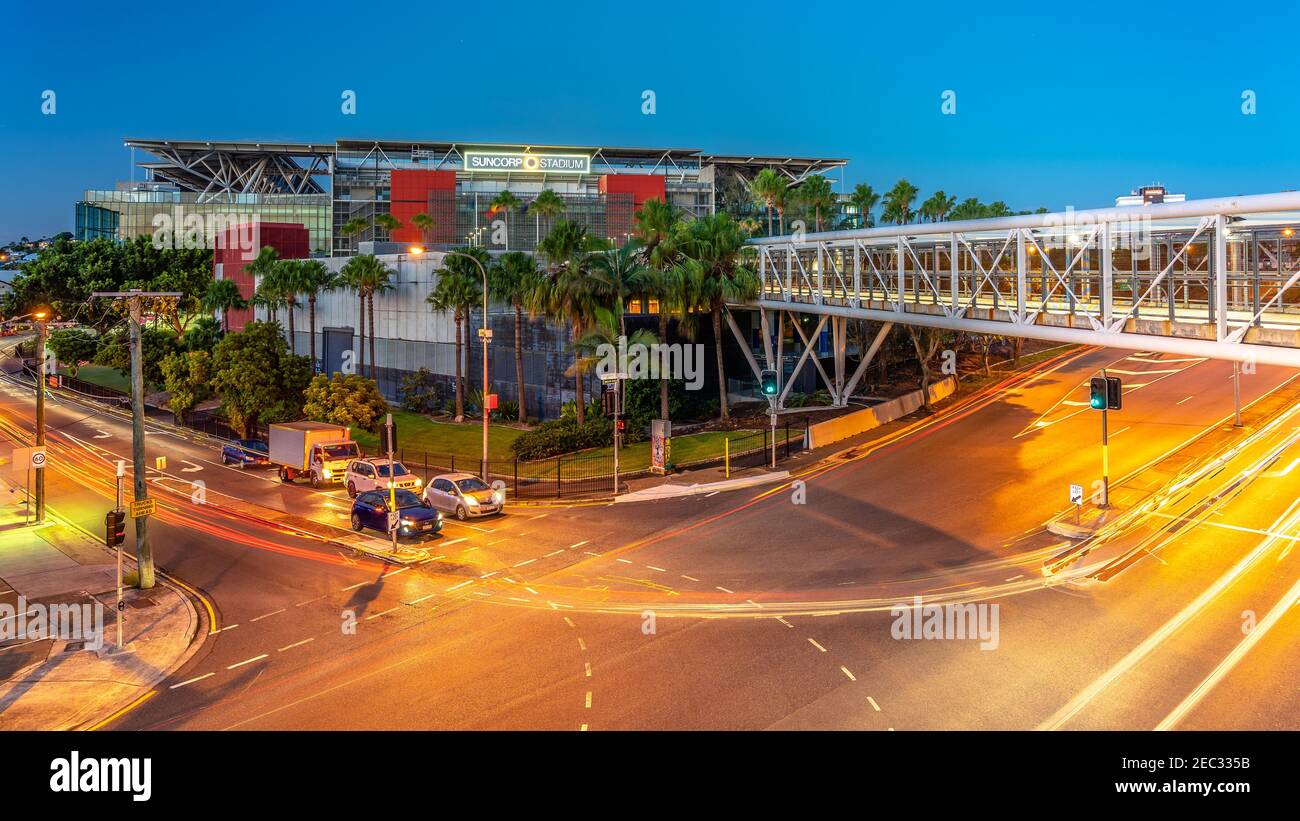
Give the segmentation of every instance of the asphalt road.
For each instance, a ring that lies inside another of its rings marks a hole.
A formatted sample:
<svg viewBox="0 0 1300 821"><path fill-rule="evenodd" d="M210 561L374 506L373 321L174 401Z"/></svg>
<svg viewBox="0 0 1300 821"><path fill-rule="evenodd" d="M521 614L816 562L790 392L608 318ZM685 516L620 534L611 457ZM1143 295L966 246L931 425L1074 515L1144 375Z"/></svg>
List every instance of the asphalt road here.
<svg viewBox="0 0 1300 821"><path fill-rule="evenodd" d="M1232 415L1230 364L1090 349L905 426L892 426L799 478L804 483L651 503L512 509L506 515L464 524L449 521L424 564L402 569L354 553L346 526L346 494L280 484L271 474L222 468L216 450L158 430L148 436L148 461L166 454L169 467L150 474L162 509L150 526L157 563L212 602L212 634L195 657L114 728L890 728L1296 727L1296 698L1296 550L1300 446L1288 440L1300 421L1284 420L1125 533L1143 549L1107 580L1043 575L1043 560L1065 546L1042 533L1042 522L1066 507L1069 483L1089 484L1099 475L1098 416L1086 407L1086 378L1105 365L1126 380L1125 410L1112 415L1111 473L1117 480L1173 453ZM129 425L80 402L49 403L52 510L98 535L112 492L112 461L129 455ZM998 606L996 641L897 639L891 607L915 595L929 601ZM0 433L13 440L31 428L31 387L0 385ZM1278 389L1294 374L1264 367L1240 381L1246 403ZM204 482L206 504L190 501L195 479ZM251 519L249 502L266 512Z"/></svg>

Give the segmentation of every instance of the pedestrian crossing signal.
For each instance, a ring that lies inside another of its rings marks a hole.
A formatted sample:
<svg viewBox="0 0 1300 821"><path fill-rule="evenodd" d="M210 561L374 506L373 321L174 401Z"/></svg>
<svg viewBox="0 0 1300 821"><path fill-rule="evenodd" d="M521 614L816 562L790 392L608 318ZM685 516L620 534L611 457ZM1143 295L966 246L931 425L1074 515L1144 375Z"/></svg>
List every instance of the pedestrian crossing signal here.
<svg viewBox="0 0 1300 821"><path fill-rule="evenodd" d="M766 369L761 372L761 389L764 396L776 396L778 392L777 377L777 372L772 369Z"/></svg>

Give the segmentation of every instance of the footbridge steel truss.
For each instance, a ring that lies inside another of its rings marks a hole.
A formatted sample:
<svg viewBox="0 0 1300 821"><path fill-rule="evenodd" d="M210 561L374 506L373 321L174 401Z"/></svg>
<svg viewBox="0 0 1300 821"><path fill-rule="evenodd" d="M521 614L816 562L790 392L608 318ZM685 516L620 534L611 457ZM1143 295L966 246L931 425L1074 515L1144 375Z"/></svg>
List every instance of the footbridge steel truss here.
<svg viewBox="0 0 1300 821"><path fill-rule="evenodd" d="M751 240L762 285L757 299L729 306L730 310L759 310L768 367L773 363L771 320L783 323L785 315L812 314L822 317L814 336L830 321L835 376L811 357L837 404L844 404L888 330L882 327L851 377L845 374L845 320L862 319L1005 337L1018 337L1296 367L1300 362L1300 191L1192 201L768 237ZM727 319L756 372L759 366L732 317Z"/></svg>

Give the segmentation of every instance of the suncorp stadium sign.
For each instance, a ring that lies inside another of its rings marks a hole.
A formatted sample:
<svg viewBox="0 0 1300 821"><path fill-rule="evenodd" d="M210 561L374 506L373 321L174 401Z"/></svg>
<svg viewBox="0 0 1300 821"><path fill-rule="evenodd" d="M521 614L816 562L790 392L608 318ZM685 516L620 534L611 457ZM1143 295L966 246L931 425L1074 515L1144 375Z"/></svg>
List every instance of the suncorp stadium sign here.
<svg viewBox="0 0 1300 821"><path fill-rule="evenodd" d="M464 151L465 171L476 171L583 174L589 174L591 170L591 157L587 155L546 153L492 151Z"/></svg>

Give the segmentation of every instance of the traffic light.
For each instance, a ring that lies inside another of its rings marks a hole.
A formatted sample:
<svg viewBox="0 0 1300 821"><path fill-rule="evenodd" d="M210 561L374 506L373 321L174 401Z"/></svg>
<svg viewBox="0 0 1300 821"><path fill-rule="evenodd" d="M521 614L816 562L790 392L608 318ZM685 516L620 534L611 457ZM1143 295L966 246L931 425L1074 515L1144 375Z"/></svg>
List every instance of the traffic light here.
<svg viewBox="0 0 1300 821"><path fill-rule="evenodd" d="M762 392L764 396L776 396L778 393L778 385L777 372L772 369L762 369L760 379Z"/></svg>
<svg viewBox="0 0 1300 821"><path fill-rule="evenodd" d="M105 521L106 530L105 539L107 547L112 548L121 545L125 539L125 529L126 513L121 510L111 510L106 514Z"/></svg>
<svg viewBox="0 0 1300 821"><path fill-rule="evenodd" d="M625 431L626 427L626 420L621 418L616 421L616 427L617 431L621 433Z"/></svg>
<svg viewBox="0 0 1300 821"><path fill-rule="evenodd" d="M1091 408L1096 409L1120 410L1122 405L1122 396L1121 381L1119 377L1106 377L1098 376L1090 378L1090 398L1089 403Z"/></svg>

